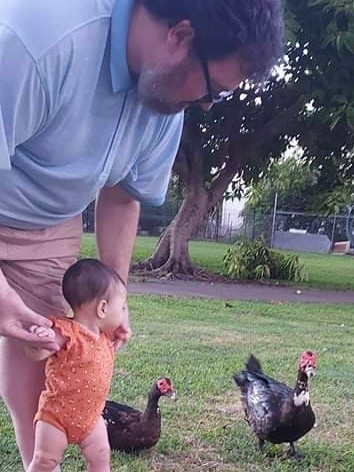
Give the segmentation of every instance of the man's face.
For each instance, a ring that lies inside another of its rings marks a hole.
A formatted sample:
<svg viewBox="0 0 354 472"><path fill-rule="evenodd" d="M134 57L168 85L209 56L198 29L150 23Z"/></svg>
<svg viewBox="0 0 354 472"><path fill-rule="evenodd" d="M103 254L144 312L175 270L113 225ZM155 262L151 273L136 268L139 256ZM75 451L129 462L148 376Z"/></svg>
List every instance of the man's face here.
<svg viewBox="0 0 354 472"><path fill-rule="evenodd" d="M199 58L194 55L184 58L177 63L163 62L141 71L138 81L138 92L141 102L147 107L161 114L174 114L179 112L187 107L193 102L203 98L209 93L206 74ZM236 56L231 56L220 61L211 61L207 63L208 70L212 95L216 97L221 92L235 89L243 79L240 68L240 64ZM212 103L205 103L202 108L209 109L212 105Z"/></svg>

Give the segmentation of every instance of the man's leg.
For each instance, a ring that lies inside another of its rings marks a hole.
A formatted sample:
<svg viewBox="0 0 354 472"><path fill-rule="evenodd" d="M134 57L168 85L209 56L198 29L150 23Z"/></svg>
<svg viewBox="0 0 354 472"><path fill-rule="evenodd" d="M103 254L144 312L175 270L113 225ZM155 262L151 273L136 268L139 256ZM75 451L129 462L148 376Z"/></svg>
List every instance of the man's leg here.
<svg viewBox="0 0 354 472"><path fill-rule="evenodd" d="M28 306L35 311L44 316L64 314L66 308L61 292L61 280L66 268L76 260L79 250L81 230L81 219L76 219L51 229L38 231L20 231L12 230L3 233L0 227L0 241L6 245L6 254L8 258L0 257L0 266L9 283L17 292ZM25 357L22 342L7 338L0 338L0 393L8 408L14 425L17 443L20 451L24 467L28 467L33 455L34 439L33 418L37 409L39 395L44 386L44 363L31 361Z"/></svg>
<svg viewBox="0 0 354 472"><path fill-rule="evenodd" d="M39 394L43 388L44 382L44 362L35 363L26 358L23 351L23 344L18 341L2 338L0 341L0 393L10 413L14 427L16 436L17 444L19 448L25 469L31 460L33 453L33 435L34 431L33 422L34 414L37 410Z"/></svg>
<svg viewBox="0 0 354 472"><path fill-rule="evenodd" d="M110 461L111 453L108 438L107 429L103 417L100 417L94 429L79 445L80 448L84 456L88 466L87 472L111 472Z"/></svg>

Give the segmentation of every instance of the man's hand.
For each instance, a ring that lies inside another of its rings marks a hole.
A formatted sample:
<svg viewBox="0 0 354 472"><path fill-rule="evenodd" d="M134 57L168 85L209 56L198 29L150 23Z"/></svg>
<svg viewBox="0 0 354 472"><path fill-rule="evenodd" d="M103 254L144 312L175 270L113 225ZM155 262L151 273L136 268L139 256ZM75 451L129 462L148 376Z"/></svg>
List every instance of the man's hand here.
<svg viewBox="0 0 354 472"><path fill-rule="evenodd" d="M32 325L48 329L52 327L52 322L48 319L38 314L25 305L21 299L13 289L7 287L0 293L0 335L25 341L31 343L40 348L44 348L53 351L57 351L59 347L55 337L41 336L29 330Z"/></svg>

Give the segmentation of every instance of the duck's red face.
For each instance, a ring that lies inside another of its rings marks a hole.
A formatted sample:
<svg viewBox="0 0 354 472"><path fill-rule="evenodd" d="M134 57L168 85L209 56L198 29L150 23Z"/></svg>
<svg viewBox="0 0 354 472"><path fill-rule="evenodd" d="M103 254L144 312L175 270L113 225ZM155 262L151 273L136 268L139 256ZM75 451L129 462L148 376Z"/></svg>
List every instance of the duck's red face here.
<svg viewBox="0 0 354 472"><path fill-rule="evenodd" d="M300 367L301 371L307 375L310 378L314 376L316 372L317 362L317 358L316 354L310 351L304 351L301 356L300 361Z"/></svg>
<svg viewBox="0 0 354 472"><path fill-rule="evenodd" d="M156 385L162 396L168 396L174 398L176 394L176 391L170 379L166 378L161 378L157 380Z"/></svg>

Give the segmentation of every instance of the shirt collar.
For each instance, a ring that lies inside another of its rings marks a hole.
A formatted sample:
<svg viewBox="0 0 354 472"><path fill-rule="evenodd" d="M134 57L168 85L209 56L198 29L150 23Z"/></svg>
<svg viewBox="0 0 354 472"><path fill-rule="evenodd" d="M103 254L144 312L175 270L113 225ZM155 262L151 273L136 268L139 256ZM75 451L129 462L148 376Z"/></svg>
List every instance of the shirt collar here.
<svg viewBox="0 0 354 472"><path fill-rule="evenodd" d="M112 13L111 30L111 53L110 62L111 76L113 91L116 92L125 91L133 87L133 82L129 71L126 54L127 45L128 31L132 9L136 0L116 0Z"/></svg>

